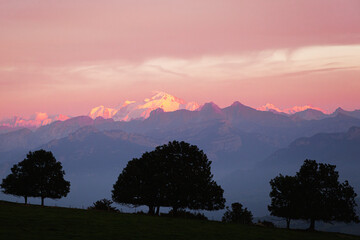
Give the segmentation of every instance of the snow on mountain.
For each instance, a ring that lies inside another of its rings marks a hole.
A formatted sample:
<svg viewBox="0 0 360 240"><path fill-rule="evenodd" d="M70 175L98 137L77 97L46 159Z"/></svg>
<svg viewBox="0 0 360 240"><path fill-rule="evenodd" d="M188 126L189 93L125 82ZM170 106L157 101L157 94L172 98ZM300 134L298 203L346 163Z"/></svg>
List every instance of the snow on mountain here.
<svg viewBox="0 0 360 240"><path fill-rule="evenodd" d="M150 112L156 109L160 108L164 110L164 112L170 112L182 109L193 111L199 108L199 104L195 102L186 102L182 99L173 96L164 92L158 92L150 98L147 98L140 102L132 101L125 101L118 109L106 108L104 106L100 106L95 108L90 111L89 115L92 119L100 116L104 118L112 118L117 121L129 121L133 119L145 119L150 116Z"/></svg>
<svg viewBox="0 0 360 240"><path fill-rule="evenodd" d="M274 104L268 103L258 108L257 109L257 110L264 111L269 111L277 113L283 113L291 115L296 113L305 111L306 110L311 109L319 111L323 113L325 113L325 111L317 107L309 106L311 105L298 106L294 106L294 107L281 110L281 109L276 107Z"/></svg>
<svg viewBox="0 0 360 240"><path fill-rule="evenodd" d="M308 105L304 105L306 106L295 106L291 108L287 109L284 110L284 111L289 114L295 114L295 113L304 111L310 109L316 110L324 113L325 111L319 108Z"/></svg>
<svg viewBox="0 0 360 240"><path fill-rule="evenodd" d="M10 119L5 119L0 122L0 126L14 127L18 127L35 128L49 124L56 121L63 121L69 119L69 116L63 115L61 114L50 116L49 117L47 113L40 112L38 112L33 115L27 118L16 116Z"/></svg>
<svg viewBox="0 0 360 240"><path fill-rule="evenodd" d="M184 109L191 111L195 111L195 110L199 109L200 105L198 103L194 102L188 102L185 107Z"/></svg>
<svg viewBox="0 0 360 240"><path fill-rule="evenodd" d="M126 101L117 108L108 108L102 105L101 105L90 110L88 116L94 119L101 117L105 119L113 119L119 121L129 121L133 119L145 119L149 117L151 111L160 108L164 110L164 112L170 112L182 109L193 111L198 109L200 105L195 102L187 102L182 99L173 96L164 92L157 92L153 97L147 98L140 102L132 101ZM61 114L50 116L46 113L38 112L29 117L14 116L13 118L0 120L0 127L18 128L24 127L32 129L47 125L56 121L63 121L69 119L69 117Z"/></svg>
<svg viewBox="0 0 360 240"><path fill-rule="evenodd" d="M96 107L90 110L88 116L93 119L100 118L104 120L125 121L129 121L135 119L145 119L149 118L151 112L157 109L160 109L164 112L173 112L179 110L199 111L214 114L219 116L223 114L220 108L214 103L205 104L202 106L195 102L188 102L164 92L156 92L156 94L149 98L146 98L142 101L126 101L114 108L109 108L102 105ZM334 113L330 114L325 113L322 109L308 105L300 106L295 106L291 108L283 109L278 108L274 104L268 103L256 109L246 107L239 103L236 102L227 108L224 113L228 111L227 115L231 113L233 109L241 108L242 112L241 115L247 115L242 111L246 111L250 115L258 114L255 112L271 112L277 115L289 116L293 120L320 120L328 117L332 117L337 115L342 114L357 118L360 118L360 110L348 111L338 108ZM16 116L10 119L0 120L0 127L3 127L0 132L8 132L10 127L12 129L25 127L32 129L47 125L56 121L63 121L69 119L69 117L61 114L50 116L46 113L39 112L28 118ZM234 113L238 113L237 109Z"/></svg>
<svg viewBox="0 0 360 240"><path fill-rule="evenodd" d="M333 113L328 113L320 108L309 105L299 106L295 106L291 108L283 109L283 110L270 103L266 104L256 109L262 111L267 111L279 114L290 116L294 120L300 119L303 120L319 120L330 117L334 117L338 115L339 114L350 116L356 118L360 118L360 110L356 110L350 111L345 110L340 107L336 109Z"/></svg>
<svg viewBox="0 0 360 240"><path fill-rule="evenodd" d="M111 108L107 108L102 105L97 107L96 107L92 109L88 115L90 117L94 119L96 119L98 117L103 117L105 119L111 118L116 114L118 110Z"/></svg>
<svg viewBox="0 0 360 240"><path fill-rule="evenodd" d="M278 108L273 104L269 103L266 104L262 106L257 108L257 110L262 111L267 111L276 112L280 112L278 113L282 112L282 110Z"/></svg>

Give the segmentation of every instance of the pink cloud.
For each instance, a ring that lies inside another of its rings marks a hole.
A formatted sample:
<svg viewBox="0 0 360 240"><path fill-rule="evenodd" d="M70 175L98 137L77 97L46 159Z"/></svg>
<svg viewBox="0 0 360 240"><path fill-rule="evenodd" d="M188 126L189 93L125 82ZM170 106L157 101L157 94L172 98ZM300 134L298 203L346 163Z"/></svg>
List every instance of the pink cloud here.
<svg viewBox="0 0 360 240"><path fill-rule="evenodd" d="M88 61L123 58L132 60L137 59L145 59L162 56L168 56L185 58L211 54L230 54L246 51L256 51L265 49L294 48L311 45L326 45L359 43L360 2L355 0L341 2L334 0L304 1L293 2L286 0L262 1L255 0L241 1L234 0L230 1L164 1L160 0L120 1L42 1L28 0L26 1L8 1L3 3L0 12L0 32L2 37L0 41L0 63L19 62L38 62L42 64L57 63L65 63L77 61Z"/></svg>

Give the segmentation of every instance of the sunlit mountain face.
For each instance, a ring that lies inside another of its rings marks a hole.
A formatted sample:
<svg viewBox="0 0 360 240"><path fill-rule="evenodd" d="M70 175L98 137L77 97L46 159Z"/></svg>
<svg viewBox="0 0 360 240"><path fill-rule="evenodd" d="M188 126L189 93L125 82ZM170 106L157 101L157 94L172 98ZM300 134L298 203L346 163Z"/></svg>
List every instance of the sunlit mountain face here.
<svg viewBox="0 0 360 240"><path fill-rule="evenodd" d="M310 109L316 110L324 113L326 112L320 108L311 106L309 105L299 106L295 106L291 108L283 109L277 108L274 104L268 103L258 108L257 109L257 110L266 111L272 111L289 114L292 114Z"/></svg>
<svg viewBox="0 0 360 240"><path fill-rule="evenodd" d="M101 117L105 119L109 119L111 118L117 121L129 121L135 119L145 119L149 117L151 111L160 108L165 112L169 112L184 109L191 111L197 110L200 106L197 102L187 102L184 100L173 96L164 92L156 92L156 94L139 102L128 100L121 104L117 107L111 108L101 105L90 110L88 116L94 119ZM39 112L29 117L14 116L12 119L4 119L0 121L0 126L7 127L19 127L36 128L42 126L44 126L56 121L63 121L68 119L71 117L61 114L50 116L46 113Z"/></svg>
<svg viewBox="0 0 360 240"><path fill-rule="evenodd" d="M62 114L52 115L54 116L50 116L46 113L38 112L33 115L29 117L14 116L13 118L9 119L4 119L0 121L0 126L7 127L17 127L22 128L20 127L32 128L36 128L38 127L47 125L56 121L63 121L68 119L71 117Z"/></svg>
<svg viewBox="0 0 360 240"><path fill-rule="evenodd" d="M88 116L93 119L100 117L107 119L112 119L115 121L130 121L135 119L140 120L147 119L152 111L157 109L161 109L165 112L171 112L183 109L190 111L198 111L202 109L203 105L193 101L188 102L182 99L165 92L157 92L150 97L146 98L142 101L137 101L127 100L115 107L108 107L101 105L93 108L89 111ZM360 115L357 111L346 111L341 108L335 109L337 110L330 114L320 108L309 105L290 107L292 108L281 109L270 103L268 103L260 107L253 108L260 111L266 111L286 116L290 116L294 119L311 120L318 120L323 119L329 116L335 116L340 113L351 116L355 116ZM24 127L32 129L47 125L56 121L63 121L72 117L63 114L49 115L46 113L38 112L29 117L15 116L13 118L0 120L1 131L5 131L6 128L20 128Z"/></svg>
<svg viewBox="0 0 360 240"><path fill-rule="evenodd" d="M145 119L149 117L151 111L160 108L166 112L170 112L182 109L193 111L199 108L199 104L195 102L187 102L182 99L173 96L167 93L163 92L158 92L150 98L146 98L140 102L126 100L121 106L117 108L107 108L103 106L95 107L90 111L89 116L94 119L100 116L106 119L108 118L112 118L117 121L128 121L134 119Z"/></svg>

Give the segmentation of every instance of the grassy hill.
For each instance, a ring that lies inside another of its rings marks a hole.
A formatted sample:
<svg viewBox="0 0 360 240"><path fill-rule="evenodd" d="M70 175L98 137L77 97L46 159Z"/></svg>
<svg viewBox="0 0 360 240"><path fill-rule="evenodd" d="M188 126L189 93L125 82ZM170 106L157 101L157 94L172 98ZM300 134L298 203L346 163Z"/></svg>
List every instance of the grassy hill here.
<svg viewBox="0 0 360 240"><path fill-rule="evenodd" d="M316 240L347 239L360 239L360 237L343 234L319 232L311 232L280 229L274 229L255 226L248 226L232 224L225 224L220 222L180 219L176 219L161 217L154 217L141 215L105 212L55 207L42 207L34 205L27 205L0 201L0 239L84 239L88 240L93 239L168 239L215 239L220 240L233 239L260 240L275 239L298 240L312 239Z"/></svg>

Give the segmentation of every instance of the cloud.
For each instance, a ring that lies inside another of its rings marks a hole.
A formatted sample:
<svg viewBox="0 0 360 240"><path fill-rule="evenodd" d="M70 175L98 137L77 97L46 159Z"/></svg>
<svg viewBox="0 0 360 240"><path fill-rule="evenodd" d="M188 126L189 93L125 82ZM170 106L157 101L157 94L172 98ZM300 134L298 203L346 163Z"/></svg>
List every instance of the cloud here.
<svg viewBox="0 0 360 240"><path fill-rule="evenodd" d="M118 59L138 61L163 57L178 58L193 58L209 55L219 55L240 54L253 51L257 52L269 49L295 49L301 47L320 45L340 45L359 44L360 2L355 0L341 1L334 0L300 1L276 0L270 1L248 0L243 1L233 0L226 1L204 0L197 1L183 0L166 1L162 0L117 1L113 0L105 1L84 0L45 1L27 0L25 1L7 1L3 3L0 12L0 52L0 64L35 62L41 64L49 64L102 61Z"/></svg>
<svg viewBox="0 0 360 240"><path fill-rule="evenodd" d="M193 1L187 0L137 0L109 0L47 1L25 0L21 1L2 1L0 11L0 103L1 115L40 111L54 113L55 107L62 108L64 113L76 114L81 107L87 108L100 104L115 105L129 98L140 99L154 89L172 92L176 95L199 102L212 101L225 105L230 101L244 99L257 106L268 101L279 105L280 100L276 102L266 98L274 97L290 100L295 94L298 99L311 96L315 91L336 94L346 99L347 103L354 102L353 97L359 78L360 14L360 1L354 0L343 1L333 0L301 1L276 0L270 1L256 0L230 1L206 0ZM291 105L303 105L299 102Z"/></svg>
<svg viewBox="0 0 360 240"><path fill-rule="evenodd" d="M138 64L118 62L106 62L88 66L80 66L68 69L67 72L75 72L88 78L119 79L123 78L134 79L145 76L149 78L160 80L167 80L183 78L191 80L196 79L204 79L218 81L233 79L234 80L274 76L286 76L310 74L321 72L326 72L356 69L360 69L358 62L360 62L360 45L353 45L349 46L315 46L294 50L289 53L288 49L269 50L256 53L237 55L211 56L204 56L200 58L181 59L177 58L157 58L148 60Z"/></svg>
<svg viewBox="0 0 360 240"><path fill-rule="evenodd" d="M65 89L69 88L82 90L98 88L100 90L106 88L118 89L146 87L148 92L161 85L166 86L172 86L179 85L190 86L194 84L204 85L233 84L252 80L258 82L259 87L271 78L279 78L284 79L283 85L288 85L291 79L319 74L342 71L360 70L360 45L347 45L343 46L314 46L292 50L286 49L269 50L239 54L225 55L212 55L195 58L173 58L165 57L149 59L138 63L120 60L87 62L83 63L54 66L31 65L23 66L8 66L0 70L0 82L2 86L1 93L9 90L16 91L21 89L39 91L57 91L56 89Z"/></svg>

